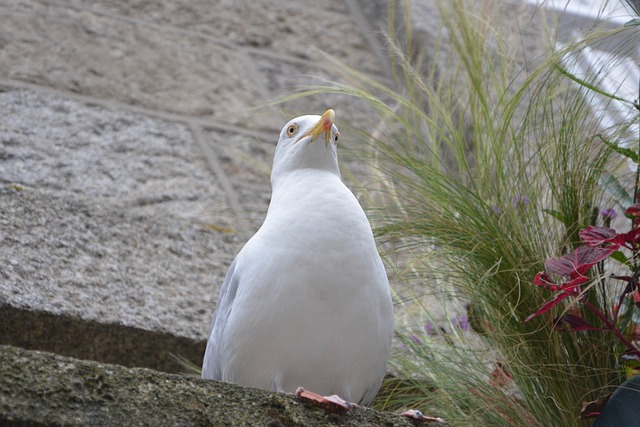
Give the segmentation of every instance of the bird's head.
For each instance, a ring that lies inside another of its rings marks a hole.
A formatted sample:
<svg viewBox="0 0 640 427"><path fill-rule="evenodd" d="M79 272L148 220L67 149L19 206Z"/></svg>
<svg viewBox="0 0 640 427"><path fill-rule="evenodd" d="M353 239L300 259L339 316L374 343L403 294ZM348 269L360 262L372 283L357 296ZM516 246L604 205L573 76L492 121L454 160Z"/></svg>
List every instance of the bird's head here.
<svg viewBox="0 0 640 427"><path fill-rule="evenodd" d="M322 116L312 115L300 116L289 121L282 129L276 149L271 177L272 183L279 177L294 170L311 168L327 170L339 174L337 155L337 144L339 136L338 130L334 123L335 119L335 111L329 108Z"/></svg>

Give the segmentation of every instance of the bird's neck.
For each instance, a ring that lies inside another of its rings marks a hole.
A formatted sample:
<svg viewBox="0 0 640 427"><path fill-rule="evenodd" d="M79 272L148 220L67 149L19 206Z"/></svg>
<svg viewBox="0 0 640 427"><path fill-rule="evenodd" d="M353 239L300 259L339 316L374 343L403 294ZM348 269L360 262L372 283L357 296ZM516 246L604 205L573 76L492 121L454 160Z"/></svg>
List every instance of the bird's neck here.
<svg viewBox="0 0 640 427"><path fill-rule="evenodd" d="M271 177L272 190L273 194L272 198L279 194L290 193L298 193L303 192L307 189L321 187L331 183L341 182L341 178L337 163L334 170L326 168L311 167L303 168L298 168L290 170L273 171Z"/></svg>
<svg viewBox="0 0 640 427"><path fill-rule="evenodd" d="M325 173L330 173L340 178L336 147L330 143L325 145L324 141L301 141L294 146L286 147L278 146L275 153L271 177L271 181L274 191L279 182L292 179L299 180L298 174L302 171L319 171ZM305 172L300 176L304 176Z"/></svg>

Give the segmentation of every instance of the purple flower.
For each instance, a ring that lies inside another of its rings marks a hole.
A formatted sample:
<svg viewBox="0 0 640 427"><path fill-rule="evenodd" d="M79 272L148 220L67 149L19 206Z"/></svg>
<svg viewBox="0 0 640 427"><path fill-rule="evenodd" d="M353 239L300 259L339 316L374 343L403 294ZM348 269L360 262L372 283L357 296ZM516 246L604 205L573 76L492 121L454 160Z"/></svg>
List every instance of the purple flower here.
<svg viewBox="0 0 640 427"><path fill-rule="evenodd" d="M458 328L464 331L466 331L470 330L470 325L467 316L463 315L458 315L460 316L455 316L451 318L451 322L453 326Z"/></svg>
<svg viewBox="0 0 640 427"><path fill-rule="evenodd" d="M614 209L603 209L600 213L603 219L603 222L606 227L610 227L612 220L616 217L617 213Z"/></svg>
<svg viewBox="0 0 640 427"><path fill-rule="evenodd" d="M605 209L601 211L601 216L605 219L613 220L617 215L617 212L613 209Z"/></svg>
<svg viewBox="0 0 640 427"><path fill-rule="evenodd" d="M516 207L525 207L529 204L529 200L528 196L524 195L525 196L516 195L514 199L513 206Z"/></svg>
<svg viewBox="0 0 640 427"><path fill-rule="evenodd" d="M433 332L433 325L429 322L427 322L424 326L425 333L428 335L431 335Z"/></svg>

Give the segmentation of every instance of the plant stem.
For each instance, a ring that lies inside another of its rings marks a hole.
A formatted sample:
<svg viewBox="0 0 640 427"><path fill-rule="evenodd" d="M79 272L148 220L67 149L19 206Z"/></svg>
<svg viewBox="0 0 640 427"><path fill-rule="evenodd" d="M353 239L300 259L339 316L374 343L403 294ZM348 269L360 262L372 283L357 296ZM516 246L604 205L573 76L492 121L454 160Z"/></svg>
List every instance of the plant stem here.
<svg viewBox="0 0 640 427"><path fill-rule="evenodd" d="M636 173L634 189L633 200L633 204L637 203L638 197L638 193L640 178L640 127L639 125L638 144L638 152L639 156L636 167ZM634 104L635 108L640 112L640 79L639 81L638 94L639 94L638 98ZM632 225L634 229L636 225L636 219L632 219ZM639 121L640 123L640 118Z"/></svg>
<svg viewBox="0 0 640 427"><path fill-rule="evenodd" d="M624 302L624 298L629 294L623 293L620 297L617 305L615 308L613 322L614 325L617 324L618 319L622 304Z"/></svg>
<svg viewBox="0 0 640 427"><path fill-rule="evenodd" d="M640 349L636 348L620 331L615 325L611 323L607 317L591 303L585 300L584 305L594 313L606 326L627 348L637 356L640 357Z"/></svg>
<svg viewBox="0 0 640 427"><path fill-rule="evenodd" d="M634 189L633 200L633 204L637 204L637 198L639 185L640 177L640 157L637 162L636 169L636 173ZM640 156L640 136L639 134L638 145L638 153ZM632 219L632 227L635 228L636 223L636 219Z"/></svg>

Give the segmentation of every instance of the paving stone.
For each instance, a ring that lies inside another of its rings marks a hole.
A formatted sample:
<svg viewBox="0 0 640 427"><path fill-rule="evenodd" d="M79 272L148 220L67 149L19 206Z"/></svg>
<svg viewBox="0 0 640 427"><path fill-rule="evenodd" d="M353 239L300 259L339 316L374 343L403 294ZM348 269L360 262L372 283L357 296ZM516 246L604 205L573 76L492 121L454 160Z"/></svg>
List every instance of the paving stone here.
<svg viewBox="0 0 640 427"><path fill-rule="evenodd" d="M380 73L382 68L376 57L370 54L364 37L349 15L346 3L336 0L322 2L307 0L297 2L264 0L258 1L201 0L193 1L186 0L167 2L157 2L146 0L137 0L130 2L95 0L79 0L71 3L89 7L94 10L128 17L206 34L240 46L268 50L281 54L284 61L288 58L310 60L321 57L319 49L331 55L348 62L367 72Z"/></svg>
<svg viewBox="0 0 640 427"><path fill-rule="evenodd" d="M269 12L268 8L279 7L287 7L287 2L277 2L265 0L248 1L244 0L182 0L166 2L159 2L151 0L112 1L98 0L69 0L64 2L77 7L90 7L96 10L173 26L193 30L201 28L211 31L217 31L224 36L225 32L215 28L207 28L226 17L241 26L246 22L241 19L248 12L265 18L263 14L274 13L274 9ZM295 2L296 8L311 11L320 9L341 14L348 14L348 8L345 1L339 0L324 0L320 3L316 0L299 0ZM225 22L224 25L230 26L230 22ZM241 16L230 16L238 13ZM224 27L225 31L231 27ZM292 8L289 2L288 8Z"/></svg>
<svg viewBox="0 0 640 427"><path fill-rule="evenodd" d="M143 213L160 204L162 212L185 218L198 218L213 209L219 212L229 211L224 193L216 186L196 143L185 125L84 104L70 100L34 92L16 90L0 93L0 108L3 112L0 122L0 181L42 189L58 190L93 198L97 197L107 199L112 203Z"/></svg>
<svg viewBox="0 0 640 427"><path fill-rule="evenodd" d="M228 176L233 179L240 182L262 185L269 188L270 182L270 176L273 158L278 137L278 133L274 133L271 143L254 138L241 134L234 134L226 132L210 131L207 136L213 143Z"/></svg>
<svg viewBox="0 0 640 427"><path fill-rule="evenodd" d="M30 189L16 190L6 186L0 189L0 221L3 225L0 234L0 302L17 307L68 315L108 323L115 323L197 339L206 338L217 294L236 244L201 224L187 222L159 215L146 217L135 216L118 207L68 195L63 198L49 193Z"/></svg>
<svg viewBox="0 0 640 427"><path fill-rule="evenodd" d="M261 225L264 220L271 197L270 175L273 158L277 141L275 134L274 141L270 143L242 134L215 131L211 131L206 135L216 148L225 171L233 183L241 205L244 210L244 218L250 223L250 232L245 237L250 237Z"/></svg>
<svg viewBox="0 0 640 427"><path fill-rule="evenodd" d="M227 383L204 380L190 376L161 373L146 369L129 369L119 366L79 360L43 352L32 352L9 346L0 346L0 424L4 426L109 426L329 426L412 427L418 423L398 414L381 412L355 405L349 411L335 412L328 411L318 405L304 403L293 395L242 387ZM427 421L419 425L432 426L437 424ZM437 423L441 427L447 427L446 423Z"/></svg>
<svg viewBox="0 0 640 427"><path fill-rule="evenodd" d="M16 79L160 110L192 115L210 117L233 124L244 118L246 108L254 102L260 91L252 82L253 78L245 70L237 53L221 47L209 39L132 23L125 20L47 3L23 0L12 0L0 3L0 14L3 18L3 24L0 28L0 75Z"/></svg>
<svg viewBox="0 0 640 427"><path fill-rule="evenodd" d="M17 306L161 331L198 339L206 337L218 290L231 259L242 243L239 236L226 232L233 222L225 198L200 155L196 144L184 125L94 106L29 91L10 91L0 94L0 199L0 302Z"/></svg>

